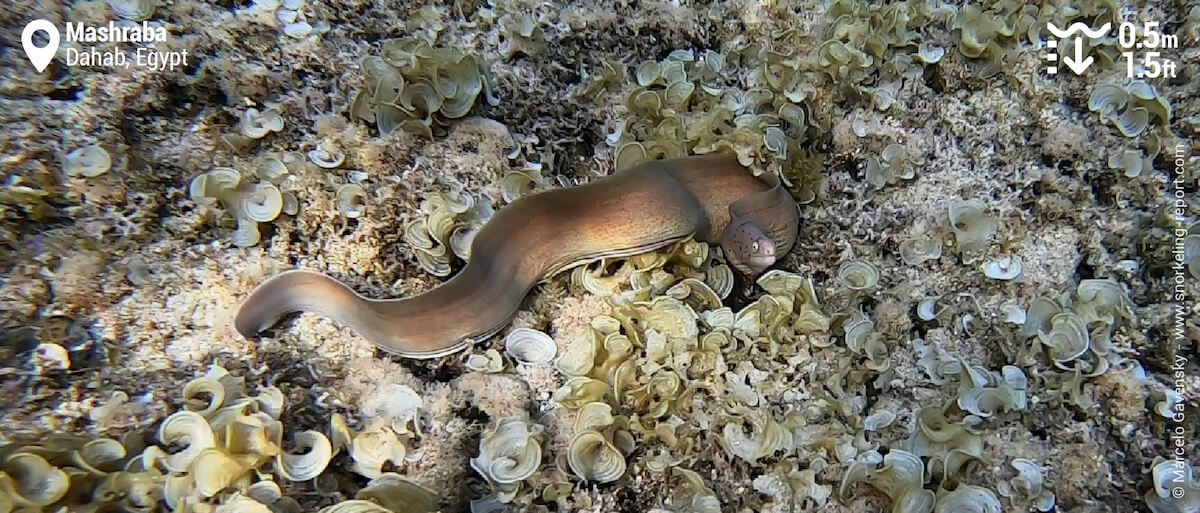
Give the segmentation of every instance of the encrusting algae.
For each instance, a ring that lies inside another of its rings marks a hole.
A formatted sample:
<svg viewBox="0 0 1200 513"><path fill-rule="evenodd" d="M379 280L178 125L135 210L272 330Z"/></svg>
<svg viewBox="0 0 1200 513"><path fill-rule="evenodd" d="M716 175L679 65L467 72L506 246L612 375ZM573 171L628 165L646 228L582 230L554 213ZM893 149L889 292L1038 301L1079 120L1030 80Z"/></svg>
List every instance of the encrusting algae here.
<svg viewBox="0 0 1200 513"><path fill-rule="evenodd" d="M0 84L0 264L0 417L0 512L133 511L385 513L451 511L858 512L1200 512L1200 482L1196 480L1200 242L1194 184L1200 164L1200 87L1193 64L1200 48L1200 10L1184 3L856 1L548 3L509 1L380 4L261 0L238 5L106 0L10 8L2 32L14 46L32 10L54 22L147 23L171 34L157 49L187 49L198 61L172 71L68 67L59 59L38 75L16 50L0 57L7 76ZM592 262L539 284L510 326L464 353L426 362L387 358L333 322L305 315L252 342L227 326L240 300L264 277L295 267L329 272L367 296L413 297L462 269L477 231L512 202L535 191L578 186L650 159L728 153L762 177L778 178L802 208L797 247L756 280L740 278L724 249L689 239L649 253ZM1096 61L1084 75L1046 75L1047 23L1144 27L1148 19L1180 42L1160 54L1180 66L1179 77L1129 79L1115 27L1105 38L1054 41L1064 55L1077 44Z"/></svg>

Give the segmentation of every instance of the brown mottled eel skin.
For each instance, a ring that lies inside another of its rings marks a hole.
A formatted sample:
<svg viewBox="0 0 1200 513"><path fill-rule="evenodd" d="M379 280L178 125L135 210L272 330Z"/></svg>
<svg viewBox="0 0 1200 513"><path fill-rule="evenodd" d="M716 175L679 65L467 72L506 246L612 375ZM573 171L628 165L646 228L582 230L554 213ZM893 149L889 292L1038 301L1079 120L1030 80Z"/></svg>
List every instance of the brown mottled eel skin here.
<svg viewBox="0 0 1200 513"><path fill-rule="evenodd" d="M797 204L776 180L769 184L755 177L732 156L698 156L647 162L577 187L551 190L524 197L498 210L472 240L469 263L453 278L427 292L408 298L378 300L365 298L341 282L323 274L300 270L281 273L258 286L240 307L235 319L236 330L249 339L293 312L313 312L345 324L385 351L409 358L434 358L457 352L502 330L517 312L524 297L541 280L569 268L602 258L628 256L657 249L689 237L704 242L721 244L731 265L751 278L758 275L792 249L800 222Z"/></svg>

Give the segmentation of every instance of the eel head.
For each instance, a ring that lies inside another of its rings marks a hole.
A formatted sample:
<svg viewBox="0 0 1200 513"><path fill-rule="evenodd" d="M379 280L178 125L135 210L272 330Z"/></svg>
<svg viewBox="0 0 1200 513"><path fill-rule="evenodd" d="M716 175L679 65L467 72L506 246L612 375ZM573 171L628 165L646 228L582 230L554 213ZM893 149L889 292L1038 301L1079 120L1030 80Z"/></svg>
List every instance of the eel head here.
<svg viewBox="0 0 1200 513"><path fill-rule="evenodd" d="M776 263L779 256L777 244L765 229L749 219L738 219L728 226L723 235L722 247L726 249L726 256L733 267L747 276L757 276Z"/></svg>

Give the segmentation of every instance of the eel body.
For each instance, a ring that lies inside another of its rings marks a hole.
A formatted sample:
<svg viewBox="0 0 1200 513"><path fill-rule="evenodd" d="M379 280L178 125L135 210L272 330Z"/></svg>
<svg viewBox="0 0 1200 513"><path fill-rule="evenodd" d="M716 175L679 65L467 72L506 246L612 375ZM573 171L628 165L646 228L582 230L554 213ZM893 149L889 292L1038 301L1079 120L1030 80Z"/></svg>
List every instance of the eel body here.
<svg viewBox="0 0 1200 513"><path fill-rule="evenodd" d="M699 156L647 162L577 187L551 190L529 195L501 209L478 231L470 246L470 260L456 276L429 291L407 298L375 300L361 296L340 281L320 273L299 270L282 273L259 285L240 306L234 321L237 331L249 339L292 312L312 312L343 323L385 351L408 358L434 358L457 352L502 330L513 318L525 296L539 281L566 269L603 258L628 256L660 248L689 237L722 245L733 268L754 277L792 249L800 222L797 204L778 182L768 183L755 177L732 156Z"/></svg>

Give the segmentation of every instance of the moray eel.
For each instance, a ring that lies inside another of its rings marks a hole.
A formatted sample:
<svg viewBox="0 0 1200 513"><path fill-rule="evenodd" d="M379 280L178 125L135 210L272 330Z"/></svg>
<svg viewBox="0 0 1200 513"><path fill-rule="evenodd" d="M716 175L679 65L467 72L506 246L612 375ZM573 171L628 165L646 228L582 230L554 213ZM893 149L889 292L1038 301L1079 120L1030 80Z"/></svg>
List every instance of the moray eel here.
<svg viewBox="0 0 1200 513"><path fill-rule="evenodd" d="M529 195L501 209L478 231L471 244L469 262L456 276L429 291L407 298L379 300L365 298L341 282L321 273L300 270L281 273L258 286L241 305L233 322L238 332L249 339L292 312L310 312L326 316L346 325L388 353L410 358L434 358L457 352L502 330L517 312L525 296L538 282L563 270L604 258L628 256L654 250L688 238L721 245L731 266L750 277L759 275L792 249L799 225L798 205L772 175L771 184L755 177L732 156L697 156L647 162L577 187L551 190Z"/></svg>

